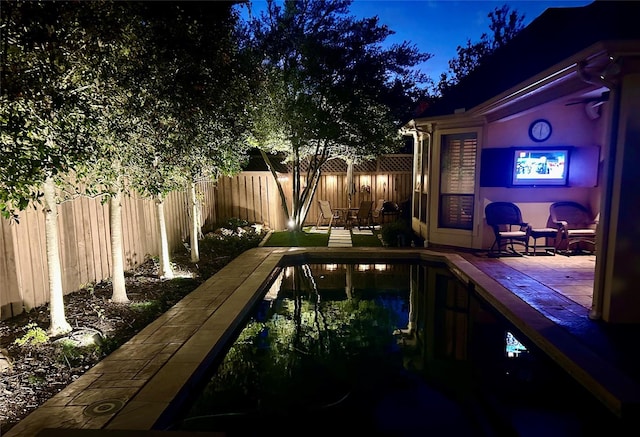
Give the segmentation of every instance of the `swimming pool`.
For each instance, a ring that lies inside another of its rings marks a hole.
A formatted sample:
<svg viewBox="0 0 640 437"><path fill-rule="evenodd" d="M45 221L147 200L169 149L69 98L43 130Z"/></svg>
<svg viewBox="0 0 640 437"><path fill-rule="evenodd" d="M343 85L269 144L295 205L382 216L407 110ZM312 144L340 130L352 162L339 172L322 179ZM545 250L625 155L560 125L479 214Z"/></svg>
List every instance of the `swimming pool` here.
<svg viewBox="0 0 640 437"><path fill-rule="evenodd" d="M209 374L172 417L168 430L219 431L231 435L254 435L270 432L290 435L325 434L346 428L370 435L540 435L586 435L594 430L594 423L610 432L616 421L606 409L553 362L527 342L526 338L477 296L445 264L434 262L358 262L312 263L299 261L281 266L242 325L235 339L211 366Z"/></svg>

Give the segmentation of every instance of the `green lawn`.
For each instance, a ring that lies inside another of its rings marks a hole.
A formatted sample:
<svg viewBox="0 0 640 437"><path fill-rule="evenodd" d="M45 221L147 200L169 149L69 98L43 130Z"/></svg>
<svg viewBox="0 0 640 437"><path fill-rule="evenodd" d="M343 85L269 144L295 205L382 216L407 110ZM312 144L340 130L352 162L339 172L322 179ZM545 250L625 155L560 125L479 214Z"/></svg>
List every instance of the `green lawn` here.
<svg viewBox="0 0 640 437"><path fill-rule="evenodd" d="M272 233L268 240L265 242L264 246L273 247L319 247L328 245L329 234L286 231L277 231ZM352 239L353 247L382 247L382 244L377 235L379 231L374 231L374 235L352 235Z"/></svg>
<svg viewBox="0 0 640 437"><path fill-rule="evenodd" d="M352 234L352 241L353 247L381 247L383 246L381 241L378 237L379 231L374 231L372 235L356 235Z"/></svg>
<svg viewBox="0 0 640 437"><path fill-rule="evenodd" d="M327 246L328 244L329 235L327 234L300 232L288 231L275 231L271 235L264 245L264 246L275 247L312 247Z"/></svg>

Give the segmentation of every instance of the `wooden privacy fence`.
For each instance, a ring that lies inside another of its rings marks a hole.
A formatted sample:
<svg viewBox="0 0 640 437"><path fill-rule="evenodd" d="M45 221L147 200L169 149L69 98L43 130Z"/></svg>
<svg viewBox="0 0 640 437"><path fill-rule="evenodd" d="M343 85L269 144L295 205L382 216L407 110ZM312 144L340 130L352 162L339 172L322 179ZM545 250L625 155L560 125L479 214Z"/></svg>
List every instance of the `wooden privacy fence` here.
<svg viewBox="0 0 640 437"><path fill-rule="evenodd" d="M48 271L44 230L44 216L41 207L21 212L19 225L0 218L0 319L6 319L47 303L49 299ZM63 290L66 295L87 285L110 279L112 262L110 244L109 206L97 199L79 198L59 205L59 232ZM251 223L263 223L276 230L285 229L287 220L273 176L269 171L245 171L236 176L220 178L216 183L200 183L199 190L202 194L202 221L204 230L211 230L215 225L232 218L244 219ZM375 205L379 199L400 203L409 199L412 192L412 155L388 155L375 161L355 166L353 181L355 190L350 203L355 207L363 200L373 200ZM154 201L134 195L123 198L123 238L125 269L130 270L159 253L159 238L156 211ZM349 207L349 199L346 187L346 163L337 159L326 164L305 223L315 225L319 211L317 200L328 200L333 207ZM170 250L176 251L189 236L188 200L186 192L173 192L167 196L164 209ZM291 208L291 175L283 172L280 176L288 204Z"/></svg>
<svg viewBox="0 0 640 437"><path fill-rule="evenodd" d="M318 200L329 200L331 207L358 207L361 201L370 200L374 202L374 209L380 199L401 204L410 198L412 173L367 174L354 174L354 184L357 191L351 196L351 205L345 187L347 183L345 174L323 174L316 192L310 209L305 221L308 225L316 224L319 212Z"/></svg>
<svg viewBox="0 0 640 437"><path fill-rule="evenodd" d="M324 166L322 175L310 209L305 221L307 225L315 224L319 214L318 200L328 200L332 207L358 207L361 201L369 200L374 202L374 209L379 200L394 202L400 205L411 198L412 192L412 172L413 154L398 154L396 155L384 155L373 161L369 161L354 165L351 201L349 205L347 174L347 164L341 160L331 160Z"/></svg>
<svg viewBox="0 0 640 437"><path fill-rule="evenodd" d="M49 302L48 268L46 258L44 215L41 208L37 206L21 212L19 225L0 218L0 319L5 319ZM110 278L112 262L110 239L109 206L98 199L79 198L59 205L58 222L63 289L65 294L78 290L87 285ZM132 269L150 257L159 254L159 239L156 209L153 201L133 195L123 197L122 219L123 223L123 247L126 271ZM169 245L172 250L180 247L189 234L189 222L186 192L173 192L167 196L164 207ZM203 199L202 218L205 228L215 222L215 191L213 183L202 183L198 186Z"/></svg>
<svg viewBox="0 0 640 437"><path fill-rule="evenodd" d="M321 178L305 221L306 226L315 224L319 213L318 200L328 200L332 207L357 207L362 200L372 200L376 206L378 200L382 199L400 204L409 199L412 193L412 165L413 155L386 155L376 160L354 166L353 183L356 192L352 195L350 206L347 188L346 162L339 160L333 160L324 165ZM253 222L263 223L275 230L286 229L287 221L280 199L276 184L271 173L267 171L252 171L241 173L233 177L220 178L218 182L216 210L221 219L226 220L233 217ZM279 173L279 177L284 190L288 208L292 206L292 182L290 173Z"/></svg>
<svg viewBox="0 0 640 437"><path fill-rule="evenodd" d="M269 171L246 171L232 177L222 177L217 181L216 200L216 209L218 217L223 221L232 218L237 218L253 223L262 223L273 229L283 229L286 225L286 218L281 206L280 198L275 180ZM287 175L282 175L282 179L285 183L285 193L290 191L290 187L286 182Z"/></svg>

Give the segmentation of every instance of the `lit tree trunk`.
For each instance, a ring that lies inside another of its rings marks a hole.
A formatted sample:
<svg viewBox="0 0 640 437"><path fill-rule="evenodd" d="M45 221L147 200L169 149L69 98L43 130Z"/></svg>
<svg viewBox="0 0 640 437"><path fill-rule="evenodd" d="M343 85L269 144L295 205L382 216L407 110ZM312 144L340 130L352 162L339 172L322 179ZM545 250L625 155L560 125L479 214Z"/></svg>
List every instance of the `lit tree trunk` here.
<svg viewBox="0 0 640 437"><path fill-rule="evenodd" d="M171 266L170 261L167 232L166 229L166 223L164 215L164 201L161 194L156 197L156 206L160 236L159 273L159 277L167 279L172 279L174 276Z"/></svg>
<svg viewBox="0 0 640 437"><path fill-rule="evenodd" d="M290 228L294 231L302 231L302 224L300 220L300 193L301 189L300 172L300 161L299 148L296 146L293 147L292 182L292 205L291 218L292 222Z"/></svg>
<svg viewBox="0 0 640 437"><path fill-rule="evenodd" d="M346 161L347 163L347 172L345 189L348 196L348 207L351 208L352 206L352 202L353 194L355 194L355 189L353 173L353 165L354 167L353 159L348 158Z"/></svg>
<svg viewBox="0 0 640 437"><path fill-rule="evenodd" d="M354 290L352 278L353 278L353 264L347 264L345 290L348 301L349 300L353 299L353 292Z"/></svg>
<svg viewBox="0 0 640 437"><path fill-rule="evenodd" d="M200 233L199 213L198 202L196 194L196 186L195 182L190 182L190 195L189 200L191 212L191 220L190 243L191 261L195 263L199 261L199 256L198 237Z"/></svg>
<svg viewBox="0 0 640 437"><path fill-rule="evenodd" d="M112 283L113 289L111 301L117 303L125 303L129 302L126 290L124 272L123 247L122 238L122 206L121 201L122 197L122 193L118 187L116 193L110 197L110 202L111 249L113 262L112 269Z"/></svg>
<svg viewBox="0 0 640 437"><path fill-rule="evenodd" d="M277 172L275 170L267 154L263 150L259 150L265 162L273 177L277 187L281 202L281 206L284 212L288 222L291 220L285 194L281 184L278 178ZM289 226L289 223L286 224Z"/></svg>
<svg viewBox="0 0 640 437"><path fill-rule="evenodd" d="M49 285L50 297L49 301L50 309L50 319L49 335L56 336L72 331L70 324L66 321L63 295L61 266L59 250L58 231L58 215L55 188L55 183L51 177L47 177L44 186L44 202L46 245L47 262L49 273Z"/></svg>
<svg viewBox="0 0 640 437"><path fill-rule="evenodd" d="M300 206L300 218L301 230L307 216L316 192L319 182L321 174L319 170L311 173L307 181L307 185L303 192L302 198Z"/></svg>

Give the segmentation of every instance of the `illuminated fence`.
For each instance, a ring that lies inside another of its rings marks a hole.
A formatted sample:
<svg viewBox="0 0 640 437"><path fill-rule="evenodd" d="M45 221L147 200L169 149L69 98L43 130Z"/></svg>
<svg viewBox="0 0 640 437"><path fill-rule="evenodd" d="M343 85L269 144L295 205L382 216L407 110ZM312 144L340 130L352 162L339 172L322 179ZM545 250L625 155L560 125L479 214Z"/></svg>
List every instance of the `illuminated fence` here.
<svg viewBox="0 0 640 437"><path fill-rule="evenodd" d="M0 291L1 319L6 319L49 302L48 268L46 261L46 250L44 225L45 217L40 206L20 212L19 225L0 218ZM88 285L110 278L112 263L110 239L109 206L98 199L79 198L59 205L58 226L63 289L66 294ZM158 254L159 242L157 218L154 201L134 195L122 197L123 246L125 270L129 270ZM173 192L167 196L164 207L169 245L174 251L189 236L189 222L186 192ZM203 201L202 217L205 227L210 226L215 222L214 183L203 183L199 185Z"/></svg>
<svg viewBox="0 0 640 437"><path fill-rule="evenodd" d="M30 208L21 213L19 225L0 218L0 319L6 319L49 302L48 277L44 225L44 215L40 207ZM76 291L87 285L110 278L112 262L110 244L109 206L98 199L79 198L59 205L59 234L64 294ZM264 223L272 229L285 229L287 220L273 176L267 171L245 171L236 176L222 178L215 183L199 183L203 205L202 212L203 230L208 231L230 218L242 219L252 223ZM379 199L400 203L410 198L412 186L411 167L412 155L388 155L375 161L355 166L353 180L356 189L351 198L351 206L357 207L362 200L373 200L375 205ZM159 253L158 226L154 201L134 195L123 197L123 246L126 270L130 270ZM349 207L349 197L347 193L346 164L337 159L325 166L305 224L315 224L318 216L317 199L328 200L333 207ZM186 192L173 192L168 195L164 206L170 250L180 249L189 236L189 219ZM280 175L289 208L291 204L291 175L283 171Z"/></svg>
<svg viewBox="0 0 640 437"><path fill-rule="evenodd" d="M332 207L356 207L364 200L372 200L375 206L380 199L400 204L410 199L412 187L412 155L386 155L376 160L354 166L353 179L353 193L349 202L346 162L337 159L327 162L322 169L322 174L310 209L304 223L310 225L316 223L319 212L317 200L328 200ZM234 177L219 179L217 187L217 202L216 209L220 218L224 220L234 217L253 222L265 223L272 229L285 229L288 217L285 216L275 182L269 171L246 171ZM278 175L286 196L288 208L291 208L291 172L284 171ZM304 167L301 173L305 175ZM303 178L302 185L306 184Z"/></svg>

